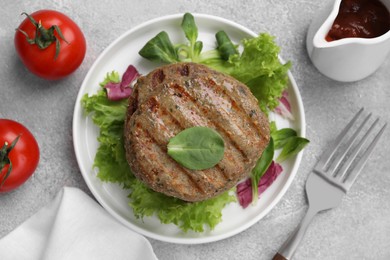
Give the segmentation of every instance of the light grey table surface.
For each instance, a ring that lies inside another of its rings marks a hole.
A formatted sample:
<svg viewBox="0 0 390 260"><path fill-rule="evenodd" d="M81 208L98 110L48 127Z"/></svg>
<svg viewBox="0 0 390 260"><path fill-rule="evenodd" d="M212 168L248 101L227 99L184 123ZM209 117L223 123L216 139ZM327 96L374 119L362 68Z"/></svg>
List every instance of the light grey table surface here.
<svg viewBox="0 0 390 260"><path fill-rule="evenodd" d="M291 70L299 87L305 109L307 138L312 142L305 150L298 172L290 187L281 200L265 217L244 232L221 241L198 245L180 245L149 239L159 259L270 259L303 217L307 207L304 189L305 180L325 146L361 106L390 123L390 63L389 59L371 76L358 82L350 83L335 82L321 75L312 65L305 50L305 36L311 20L327 2L318 0L312 1L303 0L291 1L274 0L240 1L226 0L210 1L168 0L67 1L8 1L2 0L2 14L0 18L0 118L9 118L25 124L35 135L41 148L41 161L35 173L25 184L15 191L0 195L0 238L6 235L50 201L63 186L78 187L92 196L82 177L76 161L72 140L72 117L77 94L82 82L88 71L101 52L115 39L133 27L154 18L170 14L189 12L210 14L229 19L256 32L268 32L275 36L277 43L282 47L281 55L284 59L292 61L293 65ZM295 259L390 259L390 129L387 129L378 147L365 167L360 178L338 208L319 214L314 220L296 254ZM18 59L13 44L14 30L22 20L21 12L30 12L48 8L64 12L76 21L85 34L88 46L86 57L80 68L66 79L52 82L40 79L28 72Z"/></svg>

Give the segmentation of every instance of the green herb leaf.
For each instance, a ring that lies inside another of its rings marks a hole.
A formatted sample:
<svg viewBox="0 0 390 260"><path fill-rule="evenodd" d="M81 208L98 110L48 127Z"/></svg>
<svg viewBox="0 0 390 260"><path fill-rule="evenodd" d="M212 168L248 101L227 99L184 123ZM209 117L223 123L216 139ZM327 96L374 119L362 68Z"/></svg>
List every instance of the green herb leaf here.
<svg viewBox="0 0 390 260"><path fill-rule="evenodd" d="M294 155L295 155L305 147L310 141L302 137L297 136L297 132L293 129L289 128L284 128L277 131L275 123L271 123L271 136L274 141L274 145L275 149L283 149L277 159L278 162L281 162Z"/></svg>
<svg viewBox="0 0 390 260"><path fill-rule="evenodd" d="M224 142L222 137L213 129L206 127L192 127L182 131L170 140L167 147L168 149L168 154L178 163L187 168L194 170L203 170L214 166L223 158L224 150Z"/></svg>
<svg viewBox="0 0 390 260"><path fill-rule="evenodd" d="M181 26L185 34L185 35L189 42L189 46L188 44L181 44L181 51L187 49L187 58L191 61L198 62L198 56L199 56L201 52L203 47L203 43L201 41L197 41L198 35L198 29L195 22L194 17L189 13L185 13L183 17L182 23Z"/></svg>
<svg viewBox="0 0 390 260"><path fill-rule="evenodd" d="M274 143L275 149L279 149L284 147L284 145L289 141L287 140L291 137L296 137L297 135L296 131L294 129L290 128L282 128L284 129L276 130L276 131L271 133Z"/></svg>
<svg viewBox="0 0 390 260"><path fill-rule="evenodd" d="M258 160L254 168L251 173L252 191L252 202L255 204L258 198L258 184L261 178L267 170L271 163L273 159L274 155L274 142L272 138L271 138L269 143L266 148L263 152L261 156Z"/></svg>
<svg viewBox="0 0 390 260"><path fill-rule="evenodd" d="M165 31L162 31L153 38L147 42L143 48L138 52L141 56L149 60L154 61L170 63L174 63L179 61L177 53L168 35Z"/></svg>
<svg viewBox="0 0 390 260"><path fill-rule="evenodd" d="M218 47L217 48L221 55L222 59L227 61L231 55L238 54L238 51L236 47L230 39L228 35L224 31L220 31L216 33L216 38Z"/></svg>
<svg viewBox="0 0 390 260"><path fill-rule="evenodd" d="M197 39L198 35L198 29L195 23L194 17L189 13L185 13L183 18L181 26L184 32L186 37L192 45L194 45Z"/></svg>
<svg viewBox="0 0 390 260"><path fill-rule="evenodd" d="M199 41L196 41L194 45L194 54L195 56L199 56L200 55L203 48L203 42Z"/></svg>
<svg viewBox="0 0 390 260"><path fill-rule="evenodd" d="M202 53L203 45L202 41L197 41L198 33L198 29L196 25L194 17L190 13L186 13L183 17L181 26L188 41L189 42L172 44L168 36L165 32L161 32L144 46L139 53L143 57L151 61L154 61L168 63L174 63L179 61L184 62L195 62L207 65L214 64L218 67L225 66L227 62L221 58L220 52L216 49L209 50Z"/></svg>
<svg viewBox="0 0 390 260"><path fill-rule="evenodd" d="M282 162L288 158L294 155L295 155L303 149L309 142L309 140L302 137L295 136L287 139L287 141L283 147L283 148L280 154L276 160L279 162Z"/></svg>

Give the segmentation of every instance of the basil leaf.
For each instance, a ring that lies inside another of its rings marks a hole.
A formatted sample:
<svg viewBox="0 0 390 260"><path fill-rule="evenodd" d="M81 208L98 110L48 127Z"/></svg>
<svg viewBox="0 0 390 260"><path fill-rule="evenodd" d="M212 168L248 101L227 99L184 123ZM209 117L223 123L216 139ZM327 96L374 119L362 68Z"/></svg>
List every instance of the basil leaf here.
<svg viewBox="0 0 390 260"><path fill-rule="evenodd" d="M174 137L170 139L167 147L168 149L168 154L177 162L188 169L195 170L202 170L210 168L214 166L223 158L224 152L224 142L221 136L213 129L206 127L194 127L183 130Z"/></svg>
<svg viewBox="0 0 390 260"><path fill-rule="evenodd" d="M277 159L278 162L282 162L287 159L287 158L297 154L299 152L309 143L309 140L302 137L294 136L296 137L292 137L288 138L286 144L284 145L282 150L280 154Z"/></svg>
<svg viewBox="0 0 390 260"><path fill-rule="evenodd" d="M269 143L258 160L254 168L251 173L252 193L252 200L255 204L256 203L258 196L258 184L261 178L267 170L271 163L273 159L274 155L274 142L272 138L271 138Z"/></svg>
<svg viewBox="0 0 390 260"><path fill-rule="evenodd" d="M275 149L279 149L283 147L288 141L289 138L292 137L296 137L297 135L296 131L294 129L288 128L284 128L279 130L278 130L271 133L274 143Z"/></svg>
<svg viewBox="0 0 390 260"><path fill-rule="evenodd" d="M170 63L174 63L179 61L178 55L168 35L165 31L162 31L153 38L147 42L143 48L138 52L141 56L151 61L154 61Z"/></svg>

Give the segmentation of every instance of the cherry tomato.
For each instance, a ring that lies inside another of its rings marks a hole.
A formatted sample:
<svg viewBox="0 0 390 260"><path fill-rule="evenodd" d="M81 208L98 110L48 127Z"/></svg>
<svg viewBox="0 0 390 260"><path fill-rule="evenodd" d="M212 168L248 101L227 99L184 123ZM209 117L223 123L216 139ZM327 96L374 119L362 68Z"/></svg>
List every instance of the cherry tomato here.
<svg viewBox="0 0 390 260"><path fill-rule="evenodd" d="M19 123L12 120L4 119L0 119L0 192L7 192L15 189L24 183L34 172L37 167L39 160L39 148L36 140L30 131L26 127ZM9 172L10 166L12 166L10 171Z"/></svg>
<svg viewBox="0 0 390 260"><path fill-rule="evenodd" d="M53 80L62 78L67 76L76 70L82 62L85 56L86 50L86 42L83 33L74 21L64 14L57 11L49 10L40 10L29 15L25 13L22 14L27 16L15 32L14 42L17 53L25 66L33 73L42 78Z"/></svg>

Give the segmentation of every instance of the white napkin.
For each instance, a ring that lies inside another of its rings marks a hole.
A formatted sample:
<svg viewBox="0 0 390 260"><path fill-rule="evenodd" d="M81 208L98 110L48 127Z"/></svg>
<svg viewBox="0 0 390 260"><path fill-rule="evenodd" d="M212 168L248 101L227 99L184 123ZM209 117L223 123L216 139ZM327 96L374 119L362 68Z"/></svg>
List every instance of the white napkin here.
<svg viewBox="0 0 390 260"><path fill-rule="evenodd" d="M67 259L92 259L96 260L105 259L113 260L128 259L156 260L157 259L148 240L142 236L132 231L117 221L106 212L103 208L82 191L76 188L65 187L59 193L53 201L13 231L0 240L0 260L16 259L37 260L54 259L58 260Z"/></svg>

